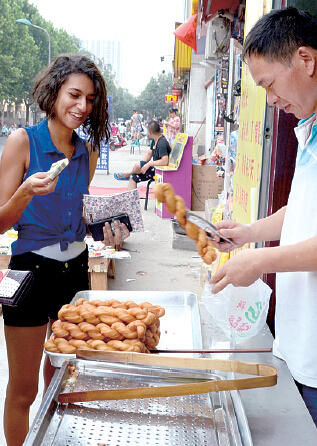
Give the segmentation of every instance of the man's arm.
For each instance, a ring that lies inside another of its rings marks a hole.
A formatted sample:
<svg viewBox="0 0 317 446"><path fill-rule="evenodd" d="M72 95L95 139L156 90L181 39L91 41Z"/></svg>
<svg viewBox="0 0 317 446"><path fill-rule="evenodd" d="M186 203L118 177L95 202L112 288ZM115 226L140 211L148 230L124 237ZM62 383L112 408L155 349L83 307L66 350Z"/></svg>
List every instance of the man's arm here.
<svg viewBox="0 0 317 446"><path fill-rule="evenodd" d="M145 174L150 167L163 166L167 166L169 162L169 159L167 154L160 159L155 161L150 161L145 164L141 169L141 173L144 174Z"/></svg>
<svg viewBox="0 0 317 446"><path fill-rule="evenodd" d="M279 210L273 214L268 217L261 219L250 225L251 238L250 242L273 241L280 240L281 233L285 215L286 211L286 205Z"/></svg>
<svg viewBox="0 0 317 446"><path fill-rule="evenodd" d="M231 220L226 220L216 223L215 225L218 230L223 236L232 240L237 247L241 247L247 243L279 240L280 238L286 210L285 206L278 211L270 216L259 220L254 223L249 225L241 224ZM233 249L233 246L228 243L221 243L217 242L212 242L216 248L221 251L229 251Z"/></svg>
<svg viewBox="0 0 317 446"><path fill-rule="evenodd" d="M161 166L167 166L169 162L169 158L168 155L166 155L161 158L161 159L154 161L153 160L148 163L150 167Z"/></svg>
<svg viewBox="0 0 317 446"><path fill-rule="evenodd" d="M230 284L237 286L249 286L265 273L287 272L310 271L317 272L317 236L304 241L291 245L268 248L252 249L243 250L231 258L211 279L211 283L214 284L213 293L217 293Z"/></svg>
<svg viewBox="0 0 317 446"><path fill-rule="evenodd" d="M143 160L144 161L148 163L151 159L153 155L153 151L150 149L148 149L145 154Z"/></svg>

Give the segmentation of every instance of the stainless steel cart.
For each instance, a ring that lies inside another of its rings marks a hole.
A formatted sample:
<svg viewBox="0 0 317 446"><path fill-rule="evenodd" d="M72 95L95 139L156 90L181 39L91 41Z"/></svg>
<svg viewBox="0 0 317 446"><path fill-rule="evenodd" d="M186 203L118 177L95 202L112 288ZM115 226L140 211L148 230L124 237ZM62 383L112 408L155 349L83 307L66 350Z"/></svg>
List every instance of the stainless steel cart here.
<svg viewBox="0 0 317 446"><path fill-rule="evenodd" d="M209 372L128 364L68 359L55 374L53 379L24 444L28 446L32 445L51 446L95 446L99 445L116 446L134 445L152 446L253 446L246 418L238 392L224 392L176 397L112 401L101 401L63 405L56 402L60 391L83 391L97 389L170 385L204 379L218 379L224 377ZM162 320L161 348L201 348L200 322L197 299L193 293L138 292L140 293L89 291L76 294L76 299L83 297L89 300L115 298L121 300L150 301L165 307L166 315ZM77 380L73 381L71 369L76 368Z"/></svg>

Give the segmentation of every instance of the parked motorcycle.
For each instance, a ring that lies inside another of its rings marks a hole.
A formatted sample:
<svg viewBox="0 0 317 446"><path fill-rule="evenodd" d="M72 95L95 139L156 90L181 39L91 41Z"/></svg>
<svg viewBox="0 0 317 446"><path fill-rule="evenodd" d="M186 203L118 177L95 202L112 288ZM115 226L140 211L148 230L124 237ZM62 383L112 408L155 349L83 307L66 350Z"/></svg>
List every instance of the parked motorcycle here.
<svg viewBox="0 0 317 446"><path fill-rule="evenodd" d="M111 151L115 151L117 149L127 145L126 139L124 138L119 134L116 135L111 137L109 142L110 148Z"/></svg>

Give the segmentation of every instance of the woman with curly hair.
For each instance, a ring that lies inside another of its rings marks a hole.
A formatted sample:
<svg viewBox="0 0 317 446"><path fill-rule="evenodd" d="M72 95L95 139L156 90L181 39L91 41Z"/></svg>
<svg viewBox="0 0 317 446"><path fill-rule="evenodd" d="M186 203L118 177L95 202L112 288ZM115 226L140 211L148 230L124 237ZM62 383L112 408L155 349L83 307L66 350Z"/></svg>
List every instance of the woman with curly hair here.
<svg viewBox="0 0 317 446"><path fill-rule="evenodd" d="M51 322L57 319L57 312L63 304L69 303L78 290L88 289L88 254L85 242L86 226L83 219L82 196L88 193L88 188L96 167L101 139L109 139L107 91L104 80L96 65L84 55L61 55L36 79L33 95L41 110L46 113L46 118L37 125L19 129L9 137L3 152L0 168L0 206L6 204L26 183L25 193L19 201L20 205L15 221L12 213L6 217L4 226L8 228L14 223L19 237L12 245L12 256L9 268L17 270L32 270L34 277L33 285L19 307L3 306L3 311L9 368L9 379L6 396L4 419L5 434L8 446L21 446L28 431L29 408L37 395L39 372L46 332ZM51 181L46 173L50 168L51 164L66 157L70 163L60 174L58 180ZM47 384L54 371L47 360L44 367L44 376ZM81 124L91 143L86 144L75 131Z"/></svg>

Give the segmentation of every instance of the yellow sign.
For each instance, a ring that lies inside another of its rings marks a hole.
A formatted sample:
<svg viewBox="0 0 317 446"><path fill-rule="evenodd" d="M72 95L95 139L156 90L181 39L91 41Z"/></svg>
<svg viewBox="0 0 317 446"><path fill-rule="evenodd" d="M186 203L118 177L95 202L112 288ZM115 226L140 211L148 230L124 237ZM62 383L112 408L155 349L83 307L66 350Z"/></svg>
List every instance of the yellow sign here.
<svg viewBox="0 0 317 446"><path fill-rule="evenodd" d="M233 219L241 223L248 224L254 221L257 216L262 159L263 132L266 104L266 93L264 89L256 86L246 64L243 64L242 70L240 111L236 166L234 174L233 209ZM271 10L272 4L272 0L247 0L246 5L246 13L245 34L246 36L258 19Z"/></svg>
<svg viewBox="0 0 317 446"><path fill-rule="evenodd" d="M176 95L166 95L165 97L165 101L168 102L177 102L178 98L178 96Z"/></svg>

